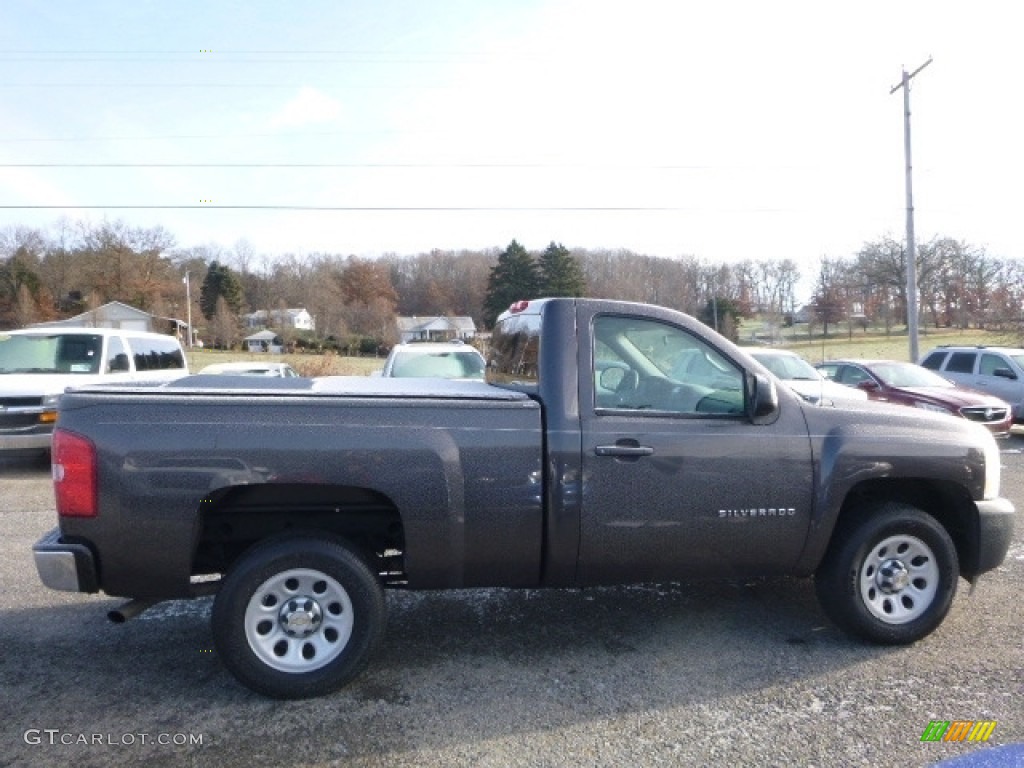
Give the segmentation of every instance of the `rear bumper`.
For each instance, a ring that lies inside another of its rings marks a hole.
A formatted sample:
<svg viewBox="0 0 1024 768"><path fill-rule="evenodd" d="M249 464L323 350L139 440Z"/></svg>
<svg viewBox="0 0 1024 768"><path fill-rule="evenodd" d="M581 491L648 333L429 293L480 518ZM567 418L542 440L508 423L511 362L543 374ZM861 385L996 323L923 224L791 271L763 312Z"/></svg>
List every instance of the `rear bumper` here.
<svg viewBox="0 0 1024 768"><path fill-rule="evenodd" d="M973 577L997 568L1004 560L1011 543L1013 533L1015 511L1011 501L1002 498L975 502L978 510L979 530L977 565L972 574L964 574Z"/></svg>
<svg viewBox="0 0 1024 768"><path fill-rule="evenodd" d="M91 549L84 544L62 541L59 528L54 528L42 537L33 547L33 555L39 577L44 585L55 590L75 592L98 592L98 584L96 563Z"/></svg>

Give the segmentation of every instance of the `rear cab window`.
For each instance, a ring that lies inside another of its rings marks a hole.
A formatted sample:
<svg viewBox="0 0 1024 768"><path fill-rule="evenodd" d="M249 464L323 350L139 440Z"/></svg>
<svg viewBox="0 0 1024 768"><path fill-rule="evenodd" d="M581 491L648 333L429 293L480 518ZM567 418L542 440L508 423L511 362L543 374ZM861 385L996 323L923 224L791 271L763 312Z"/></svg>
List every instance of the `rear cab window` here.
<svg viewBox="0 0 1024 768"><path fill-rule="evenodd" d="M541 316L538 311L504 315L494 329L491 340L487 364L486 379L488 383L504 386L535 394L539 391L539 368L541 337Z"/></svg>

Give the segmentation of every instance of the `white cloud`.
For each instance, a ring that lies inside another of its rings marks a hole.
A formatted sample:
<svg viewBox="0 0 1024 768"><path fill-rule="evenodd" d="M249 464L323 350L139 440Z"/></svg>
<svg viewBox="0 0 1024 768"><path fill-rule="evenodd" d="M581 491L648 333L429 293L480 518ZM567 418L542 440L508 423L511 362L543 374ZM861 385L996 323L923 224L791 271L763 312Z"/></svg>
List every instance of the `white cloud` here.
<svg viewBox="0 0 1024 768"><path fill-rule="evenodd" d="M342 106L339 101L316 89L308 86L302 86L294 98L285 104L271 119L271 126L275 128L286 127L294 127L313 124L321 124L339 121L342 115Z"/></svg>

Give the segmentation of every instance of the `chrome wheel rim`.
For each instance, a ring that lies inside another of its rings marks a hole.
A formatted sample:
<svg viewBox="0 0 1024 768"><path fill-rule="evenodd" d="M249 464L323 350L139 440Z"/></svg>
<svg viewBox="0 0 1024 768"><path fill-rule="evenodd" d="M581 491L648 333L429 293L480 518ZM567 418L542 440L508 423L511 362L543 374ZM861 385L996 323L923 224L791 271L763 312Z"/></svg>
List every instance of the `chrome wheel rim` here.
<svg viewBox="0 0 1024 768"><path fill-rule="evenodd" d="M351 637L354 620L352 603L347 591L337 580L320 571L309 569L292 569L275 575L263 582L252 595L245 612L244 624L246 637L253 652L269 667L285 673L302 673L322 668L340 655Z"/></svg>
<svg viewBox="0 0 1024 768"><path fill-rule="evenodd" d="M866 608L875 618L890 624L903 624L921 617L933 602L938 591L940 577L938 564L933 550L921 539L908 535L895 535L887 538L876 544L865 559L859 574L859 589Z"/></svg>

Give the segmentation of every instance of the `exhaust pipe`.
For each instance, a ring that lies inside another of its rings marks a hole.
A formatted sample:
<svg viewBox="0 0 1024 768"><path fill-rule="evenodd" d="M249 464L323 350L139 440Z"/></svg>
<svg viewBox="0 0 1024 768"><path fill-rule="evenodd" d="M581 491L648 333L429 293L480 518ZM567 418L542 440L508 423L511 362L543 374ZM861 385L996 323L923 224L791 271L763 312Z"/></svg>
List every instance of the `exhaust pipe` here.
<svg viewBox="0 0 1024 768"><path fill-rule="evenodd" d="M137 616L160 601L156 600L134 599L124 604L118 608L111 610L107 613L108 620L116 624L123 624L128 620Z"/></svg>

